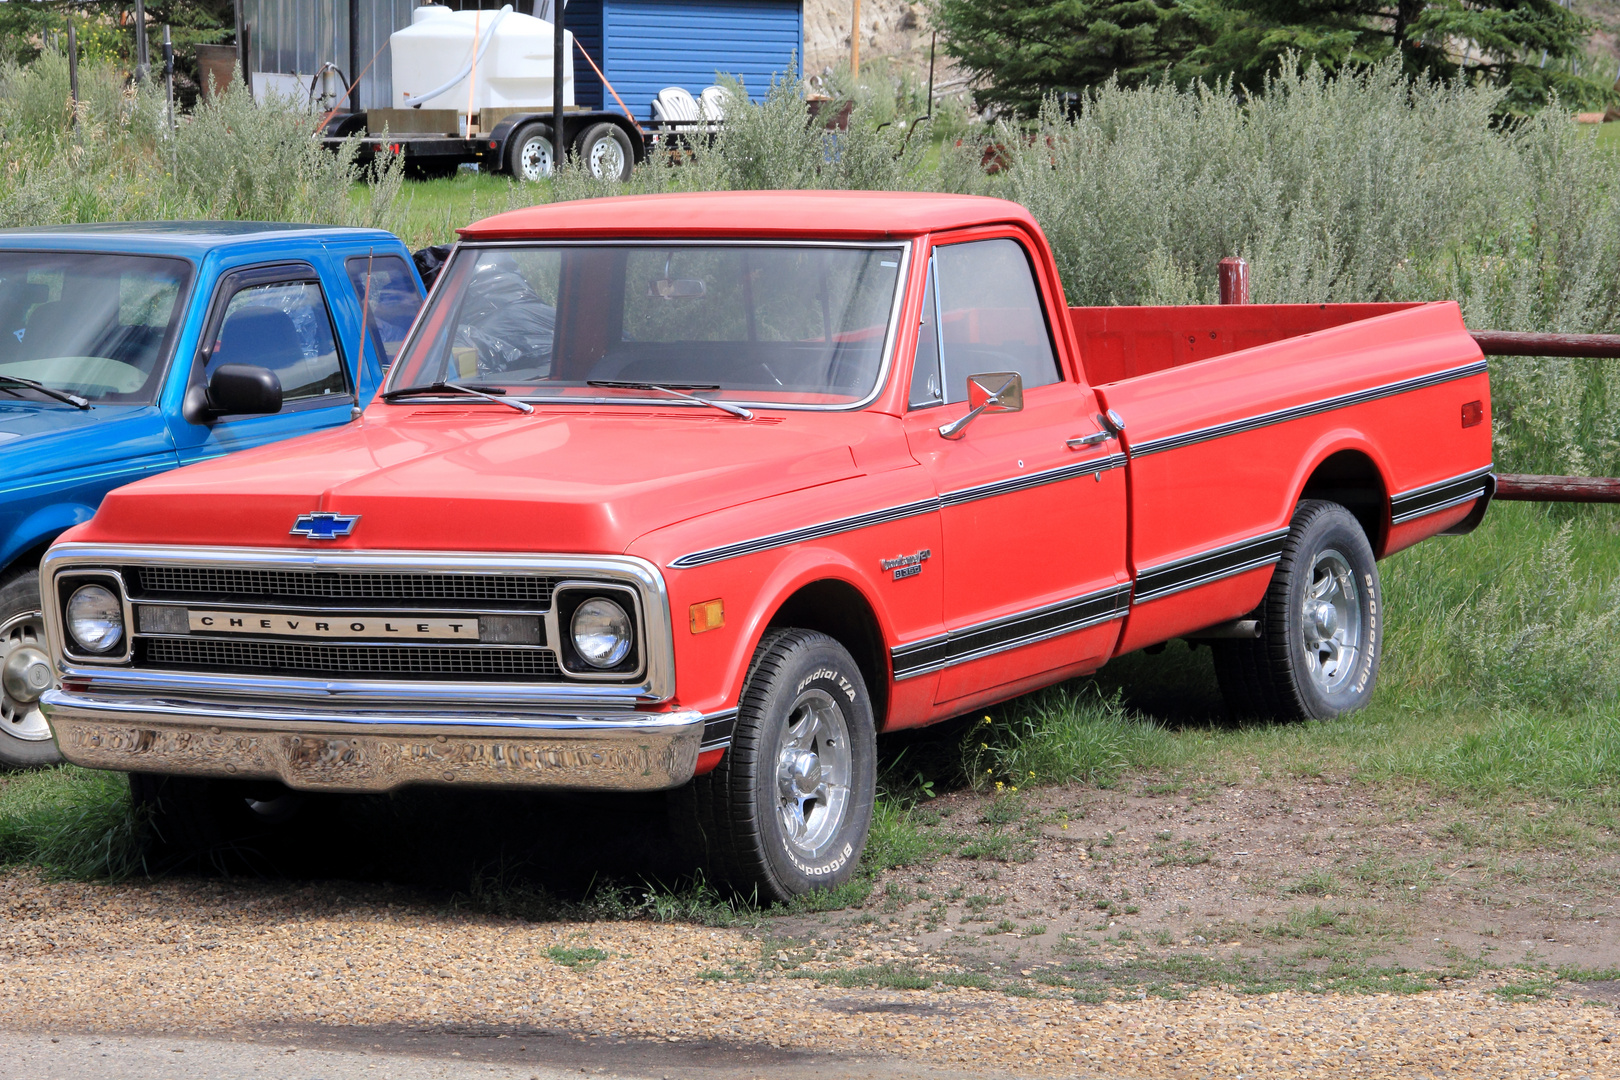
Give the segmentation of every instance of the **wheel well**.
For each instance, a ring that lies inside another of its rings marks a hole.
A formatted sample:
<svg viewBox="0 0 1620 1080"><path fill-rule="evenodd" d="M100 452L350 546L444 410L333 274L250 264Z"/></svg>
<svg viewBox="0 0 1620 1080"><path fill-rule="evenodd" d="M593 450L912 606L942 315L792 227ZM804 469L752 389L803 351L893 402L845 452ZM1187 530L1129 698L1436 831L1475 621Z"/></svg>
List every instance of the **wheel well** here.
<svg viewBox="0 0 1620 1080"><path fill-rule="evenodd" d="M1332 501L1344 506L1360 523L1374 552L1382 550L1388 494L1378 468L1366 454L1353 450L1344 450L1331 455L1318 465L1306 482L1300 498Z"/></svg>
<svg viewBox="0 0 1620 1080"><path fill-rule="evenodd" d="M785 600L770 621L769 627L794 627L822 632L834 638L848 650L858 666L872 701L876 726L881 731L886 718L888 702L888 663L881 630L870 605L862 593L849 583L837 580L822 580L805 585Z"/></svg>
<svg viewBox="0 0 1620 1080"><path fill-rule="evenodd" d="M34 547L21 551L8 563L0 568L0 583L4 583L20 573L25 573L30 568L37 569L55 536L38 542Z"/></svg>

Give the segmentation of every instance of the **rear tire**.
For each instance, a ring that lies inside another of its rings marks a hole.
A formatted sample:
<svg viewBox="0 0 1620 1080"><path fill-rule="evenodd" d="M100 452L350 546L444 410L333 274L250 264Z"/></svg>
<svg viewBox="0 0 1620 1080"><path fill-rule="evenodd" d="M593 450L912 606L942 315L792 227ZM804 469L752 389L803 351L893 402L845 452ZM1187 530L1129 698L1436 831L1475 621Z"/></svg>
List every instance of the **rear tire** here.
<svg viewBox="0 0 1620 1080"><path fill-rule="evenodd" d="M875 794L875 734L871 701L857 666L843 646L826 634L796 629L768 631L756 651L742 697L731 744L718 767L677 794L700 855L717 881L734 893L763 902L781 902L814 890L835 888L853 877L870 828Z"/></svg>
<svg viewBox="0 0 1620 1080"><path fill-rule="evenodd" d="M630 181L635 161L634 150L629 135L617 125L610 122L603 122L587 128L577 140L575 152L579 161L583 162L587 172L596 180L621 183Z"/></svg>
<svg viewBox="0 0 1620 1080"><path fill-rule="evenodd" d="M1212 642L1218 683L1230 711L1237 717L1265 717L1283 720L1331 719L1365 707L1375 689L1383 637L1381 588L1374 554L1358 521L1340 504L1308 499L1299 503L1269 588L1257 612L1261 634L1255 639Z"/></svg>
<svg viewBox="0 0 1620 1080"><path fill-rule="evenodd" d="M507 143L507 171L517 180L529 182L537 182L552 175L553 169L553 154L552 131L549 126L536 122L530 122L517 130Z"/></svg>
<svg viewBox="0 0 1620 1080"><path fill-rule="evenodd" d="M37 572L32 566L0 583L0 769L32 769L58 764L62 761L39 702L39 695L56 684L46 648Z"/></svg>

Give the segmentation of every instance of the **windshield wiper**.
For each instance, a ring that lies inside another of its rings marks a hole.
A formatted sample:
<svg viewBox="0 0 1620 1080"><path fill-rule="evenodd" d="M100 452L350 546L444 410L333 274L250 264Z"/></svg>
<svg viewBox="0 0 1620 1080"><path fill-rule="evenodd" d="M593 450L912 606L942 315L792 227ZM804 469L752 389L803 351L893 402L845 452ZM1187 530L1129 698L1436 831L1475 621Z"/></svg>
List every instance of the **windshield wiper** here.
<svg viewBox="0 0 1620 1080"><path fill-rule="evenodd" d="M460 392L507 406L526 414L533 414L534 407L523 401L505 399L506 390L502 387L474 385L438 381L430 384L390 390L381 395L384 401L392 401L407 397L428 395L448 391Z"/></svg>
<svg viewBox="0 0 1620 1080"><path fill-rule="evenodd" d="M37 381L10 375L0 374L0 383L26 387L56 400L73 406L81 410L87 410L92 407L89 400L80 396L51 388Z"/></svg>
<svg viewBox="0 0 1620 1080"><path fill-rule="evenodd" d="M746 420L754 420L754 412L740 406L683 392L685 390L720 390L719 384L657 384L648 382L613 380L588 380L587 385L594 387L655 390L675 397L709 406Z"/></svg>

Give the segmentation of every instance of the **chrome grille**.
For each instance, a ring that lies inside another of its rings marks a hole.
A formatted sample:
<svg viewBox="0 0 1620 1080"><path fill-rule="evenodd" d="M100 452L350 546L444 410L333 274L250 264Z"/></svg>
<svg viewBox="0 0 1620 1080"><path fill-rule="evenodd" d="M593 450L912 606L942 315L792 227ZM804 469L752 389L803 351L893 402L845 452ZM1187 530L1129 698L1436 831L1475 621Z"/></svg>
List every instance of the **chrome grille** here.
<svg viewBox="0 0 1620 1080"><path fill-rule="evenodd" d="M475 601L548 606L556 579L550 577L504 574L452 573L417 574L409 573L281 570L188 566L142 566L133 569L141 596L277 598L313 598L420 602L429 601Z"/></svg>
<svg viewBox="0 0 1620 1080"><path fill-rule="evenodd" d="M548 679L560 678L560 671L553 652L527 648L515 648L340 644L165 638L137 640L137 662L156 667L278 672L293 675L358 674L376 678L434 676Z"/></svg>

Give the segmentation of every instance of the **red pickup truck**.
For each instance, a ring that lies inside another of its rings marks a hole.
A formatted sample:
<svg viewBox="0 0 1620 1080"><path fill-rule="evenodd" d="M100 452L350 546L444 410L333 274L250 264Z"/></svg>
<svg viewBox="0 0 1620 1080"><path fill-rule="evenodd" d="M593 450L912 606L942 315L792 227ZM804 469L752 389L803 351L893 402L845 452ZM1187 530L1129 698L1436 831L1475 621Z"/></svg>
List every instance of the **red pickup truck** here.
<svg viewBox="0 0 1620 1080"><path fill-rule="evenodd" d="M1375 685L1384 626L1376 559L1440 532L1464 532L1480 521L1493 490L1487 369L1454 304L1069 309L1044 235L1024 208L994 199L917 194L724 193L602 199L505 213L466 228L377 400L350 426L125 486L52 548L41 570L50 648L63 685L43 700L62 754L82 766L130 771L136 799L214 829L282 811L299 790L385 790L413 783L628 790L674 789L719 878L774 899L841 882L853 872L873 811L875 734L934 722L1097 669L1112 657L1173 638L1209 639L1233 710L1282 718L1330 718L1366 704Z"/></svg>

